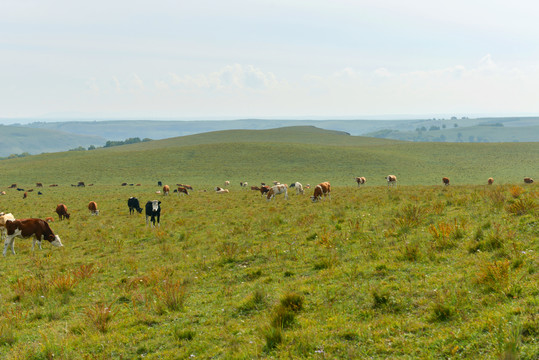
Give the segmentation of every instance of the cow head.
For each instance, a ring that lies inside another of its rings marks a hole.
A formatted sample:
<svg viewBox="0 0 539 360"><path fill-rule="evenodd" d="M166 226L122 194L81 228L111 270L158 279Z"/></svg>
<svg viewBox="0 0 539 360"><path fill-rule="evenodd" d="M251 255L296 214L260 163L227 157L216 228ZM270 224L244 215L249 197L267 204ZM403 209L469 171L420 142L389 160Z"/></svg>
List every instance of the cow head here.
<svg viewBox="0 0 539 360"><path fill-rule="evenodd" d="M155 200L153 200L152 203L152 211L157 212L159 208L159 204L161 204L161 201Z"/></svg>
<svg viewBox="0 0 539 360"><path fill-rule="evenodd" d="M52 245L56 247L63 247L63 245L61 241L59 236L58 235L54 235L54 240L50 241L51 245Z"/></svg>

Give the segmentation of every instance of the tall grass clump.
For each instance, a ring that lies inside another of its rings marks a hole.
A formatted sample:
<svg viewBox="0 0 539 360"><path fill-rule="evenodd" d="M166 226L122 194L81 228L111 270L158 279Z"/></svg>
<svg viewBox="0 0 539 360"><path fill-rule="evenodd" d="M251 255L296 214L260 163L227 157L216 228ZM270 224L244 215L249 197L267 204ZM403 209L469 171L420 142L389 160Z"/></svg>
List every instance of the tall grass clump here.
<svg viewBox="0 0 539 360"><path fill-rule="evenodd" d="M262 289L256 289L255 291L242 301L239 305L237 309L240 314L246 314L252 311L259 310L266 306L266 295Z"/></svg>
<svg viewBox="0 0 539 360"><path fill-rule="evenodd" d="M395 224L400 227L401 231L406 232L410 229L421 224L424 220L426 213L425 209L418 205L414 204L408 204L401 208L398 212L395 218Z"/></svg>
<svg viewBox="0 0 539 360"><path fill-rule="evenodd" d="M16 342L17 338L13 330L13 326L11 324L3 323L1 324L0 325L0 346L4 346L5 345L10 346L14 344Z"/></svg>
<svg viewBox="0 0 539 360"><path fill-rule="evenodd" d="M96 329L102 333L106 333L109 329L111 320L112 321L119 311L120 310L112 310L112 303L106 304L102 302L98 302L88 307L86 311L86 315L91 324L95 326Z"/></svg>
<svg viewBox="0 0 539 360"><path fill-rule="evenodd" d="M429 233L432 235L434 242L434 246L438 249L442 250L451 248L456 246L457 244L456 240L462 239L465 233L463 227L459 225L456 218L453 223L439 222L437 225L431 224L428 229Z"/></svg>
<svg viewBox="0 0 539 360"><path fill-rule="evenodd" d="M506 211L511 214L519 216L528 214L532 214L536 212L536 211L539 206L535 200L531 198L519 198L506 206Z"/></svg>
<svg viewBox="0 0 539 360"><path fill-rule="evenodd" d="M512 197L516 199L520 197L525 191L521 186L515 185L509 189L509 191Z"/></svg>
<svg viewBox="0 0 539 360"><path fill-rule="evenodd" d="M162 313L165 308L172 311L177 311L183 308L186 296L186 287L182 280L171 281L170 279L166 279L161 282L161 284L153 289L158 300L157 305L157 312Z"/></svg>
<svg viewBox="0 0 539 360"><path fill-rule="evenodd" d="M509 286L510 276L510 262L506 260L501 261L487 262L481 265L476 277L476 282L484 286L487 291L498 292L505 293Z"/></svg>

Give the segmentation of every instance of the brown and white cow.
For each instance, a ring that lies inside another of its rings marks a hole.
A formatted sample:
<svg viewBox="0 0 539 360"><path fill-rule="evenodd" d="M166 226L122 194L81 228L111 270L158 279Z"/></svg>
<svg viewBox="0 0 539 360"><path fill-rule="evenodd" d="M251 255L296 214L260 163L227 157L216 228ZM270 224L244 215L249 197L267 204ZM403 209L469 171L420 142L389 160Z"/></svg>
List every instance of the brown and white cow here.
<svg viewBox="0 0 539 360"><path fill-rule="evenodd" d="M7 221L11 221L15 220L14 216L10 213L5 214L4 212L0 213L0 229L2 236L2 238L6 236L6 230L5 225Z"/></svg>
<svg viewBox="0 0 539 360"><path fill-rule="evenodd" d="M168 185L164 185L163 188L163 194L164 196L168 196L170 191L170 187Z"/></svg>
<svg viewBox="0 0 539 360"><path fill-rule="evenodd" d="M69 219L71 214L67 213L67 209L66 205L62 204L58 204L55 211L58 215L60 220L63 220L63 218Z"/></svg>
<svg viewBox="0 0 539 360"><path fill-rule="evenodd" d="M228 189L224 189L219 187L216 187L215 190L216 193L220 194L229 193L229 190Z"/></svg>
<svg viewBox="0 0 539 360"><path fill-rule="evenodd" d="M322 199L322 196L326 197L327 195L331 201L331 194L330 196L331 190L331 186L329 182L324 182L319 184L314 188L314 192L312 197L311 195L311 199L314 203L318 200Z"/></svg>
<svg viewBox="0 0 539 360"><path fill-rule="evenodd" d="M92 201L90 201L88 205L88 208L92 216L93 215L98 215L99 213L99 209L98 211L96 202Z"/></svg>
<svg viewBox="0 0 539 360"><path fill-rule="evenodd" d="M494 181L495 180L491 177L487 179L489 180L487 181L488 185L492 185Z"/></svg>
<svg viewBox="0 0 539 360"><path fill-rule="evenodd" d="M534 182L534 180L533 179L529 177L525 177L524 179L524 183L530 184Z"/></svg>
<svg viewBox="0 0 539 360"><path fill-rule="evenodd" d="M0 194L1 195L6 195L6 192L5 191L1 191Z"/></svg>
<svg viewBox="0 0 539 360"><path fill-rule="evenodd" d="M11 220L6 222L7 236L4 245L3 255L6 256L7 249L10 247L13 254L15 254L14 247L14 241L15 237L28 238L33 236L34 238L32 245L32 251L34 251L36 241L38 244L40 249L42 249L41 244L41 240L47 240L54 246L59 247L63 246L59 236L54 234L47 222L41 219L31 219Z"/></svg>
<svg viewBox="0 0 539 360"><path fill-rule="evenodd" d="M267 196L267 200L269 201L277 195L283 193L286 200L288 200L288 196L287 192L289 187L285 184L279 184L271 187L266 196Z"/></svg>
<svg viewBox="0 0 539 360"><path fill-rule="evenodd" d="M442 181L445 186L447 186L451 183L450 182L449 178L445 177L444 178L443 176Z"/></svg>
<svg viewBox="0 0 539 360"><path fill-rule="evenodd" d="M395 186L397 183L397 177L394 175L387 175L385 179L387 180L388 184L388 186Z"/></svg>
<svg viewBox="0 0 539 360"><path fill-rule="evenodd" d="M229 182L228 180L224 182L225 187L226 186L229 186L230 184L230 180Z"/></svg>
<svg viewBox="0 0 539 360"><path fill-rule="evenodd" d="M361 184L362 185L366 183L366 178L364 177L355 177L355 182L356 180L358 186L359 188Z"/></svg>
<svg viewBox="0 0 539 360"><path fill-rule="evenodd" d="M187 188L183 187L178 187L178 190L177 188L178 195L181 195L182 193L186 195L190 195L189 194L187 190Z"/></svg>
<svg viewBox="0 0 539 360"><path fill-rule="evenodd" d="M37 182L36 185L36 187L43 187L43 184L39 182Z"/></svg>
<svg viewBox="0 0 539 360"><path fill-rule="evenodd" d="M261 194L262 195L263 195L267 194L270 190L271 189L270 186L264 185L262 185L259 190L260 190Z"/></svg>
<svg viewBox="0 0 539 360"><path fill-rule="evenodd" d="M251 188L250 186L251 190L260 191L260 188L257 186L251 186Z"/></svg>

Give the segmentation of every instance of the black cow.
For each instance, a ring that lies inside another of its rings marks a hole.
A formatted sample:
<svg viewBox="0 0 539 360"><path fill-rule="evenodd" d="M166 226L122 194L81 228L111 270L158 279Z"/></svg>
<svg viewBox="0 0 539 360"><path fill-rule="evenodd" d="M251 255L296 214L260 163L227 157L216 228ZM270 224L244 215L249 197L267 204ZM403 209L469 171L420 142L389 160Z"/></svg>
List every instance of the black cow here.
<svg viewBox="0 0 539 360"><path fill-rule="evenodd" d="M140 207L139 200L135 197L130 197L128 200L128 205L130 214L132 214L136 211L135 210L139 213L141 213L143 209Z"/></svg>
<svg viewBox="0 0 539 360"><path fill-rule="evenodd" d="M146 225L150 224L149 223L149 217L152 223L152 227L154 227L157 219L157 226L161 225L160 224L160 218L161 206L160 208L161 201L155 200L151 201L148 201L145 206L146 221Z"/></svg>
<svg viewBox="0 0 539 360"><path fill-rule="evenodd" d="M163 186L162 183L162 181L158 181L158 186L161 186L159 187Z"/></svg>

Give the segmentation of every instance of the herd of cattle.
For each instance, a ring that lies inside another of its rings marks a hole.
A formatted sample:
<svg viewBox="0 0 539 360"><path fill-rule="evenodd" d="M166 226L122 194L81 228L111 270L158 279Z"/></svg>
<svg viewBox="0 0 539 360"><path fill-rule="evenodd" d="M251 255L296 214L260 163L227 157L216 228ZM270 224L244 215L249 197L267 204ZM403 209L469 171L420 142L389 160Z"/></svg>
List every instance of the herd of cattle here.
<svg viewBox="0 0 539 360"><path fill-rule="evenodd" d="M54 234L48 223L54 219L50 217L44 220L36 218L22 219L16 219L12 214L0 212L0 228L3 238L5 237L3 254L5 257L8 247L14 255L14 241L15 237L28 238L33 237L32 252L37 242L41 250L41 240L47 240L54 246L63 247L60 237ZM269 201L279 194L284 194L284 198L288 200L288 185L274 181L272 187L262 183L260 187L251 185L251 190L259 191ZM161 201L151 200L145 204L146 225L160 226ZM331 198L331 186L329 182L322 182L314 187L313 195L310 199L314 202L326 197ZM142 213L139 201L136 197L129 197L128 202L129 214ZM55 210L61 220L71 218L65 204L58 204ZM306 188L310 188L309 184L304 186L298 181L289 186L295 189L298 195L303 195ZM177 184L178 188L174 189L174 193L189 195L188 190L194 189L189 185ZM96 202L90 201L88 205L88 209L92 215L99 215ZM394 175L389 175L385 177L388 186L396 186L398 178ZM157 186L163 186L162 191L164 196L168 196L170 192L170 186L164 185L159 181ZM354 177L358 187L366 183L366 177ZM218 194L229 193L228 189L217 186L213 190ZM442 177L442 183L446 186L450 184L449 177ZM531 177L524 177L524 183L529 184L535 182ZM495 181L492 177L487 180L487 185L492 185ZM15 183L8 187L23 191ZM85 187L84 182L80 182L74 186ZM246 187L248 182L240 182L240 187ZM36 183L36 187L43 187L42 183ZM230 181L225 181L225 187L230 185ZM6 195L3 190L0 195ZM23 198L27 197L26 191ZM127 182L121 185L126 186Z"/></svg>

